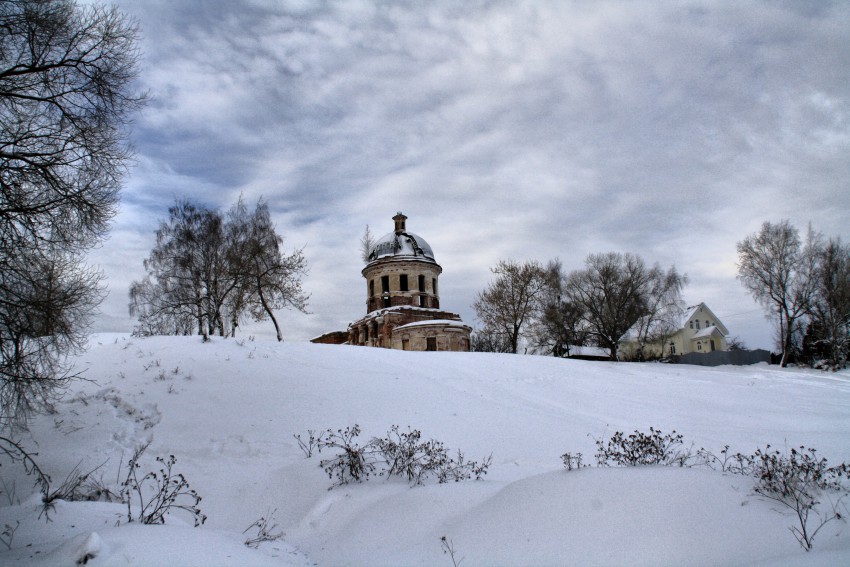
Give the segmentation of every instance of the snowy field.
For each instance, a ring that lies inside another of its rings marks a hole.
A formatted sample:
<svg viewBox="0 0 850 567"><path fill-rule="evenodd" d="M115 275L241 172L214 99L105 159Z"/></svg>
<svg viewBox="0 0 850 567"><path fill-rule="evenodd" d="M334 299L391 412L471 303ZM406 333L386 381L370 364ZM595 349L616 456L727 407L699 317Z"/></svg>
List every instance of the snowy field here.
<svg viewBox="0 0 850 567"><path fill-rule="evenodd" d="M850 374L761 366L712 368L654 364L619 364L478 353L418 353L298 343L215 339L206 345L197 338L134 338L124 335L96 335L76 365L90 381L75 383L52 414L37 417L21 439L56 483L78 466L116 488L134 446L150 441L139 470L157 470L156 456L176 456L175 468L203 498L198 506L208 518L204 526L193 528L190 514L175 512L163 527L126 523L126 506L105 502L58 502L46 522L31 480L17 466L1 463L0 526L16 526L9 551L0 546L0 565L70 565L87 556L89 565L395 565L453 566L452 557L442 550L441 536L452 542L455 561L466 567L507 565L850 565L850 524L832 521L816 537L813 551L805 553L788 529L797 521L790 511L753 493L753 478L708 469L661 467L564 469L561 454L583 452L585 463L594 463L595 439L608 439L615 431L677 430L688 445L718 453L726 445L747 455L768 444L783 449L806 444L834 464L850 460ZM339 429L357 423L363 440L385 435L391 426L412 427L477 461L492 454L492 464L484 480L414 486L397 477L335 487L317 463L326 453L307 459L293 436L310 430ZM271 516L283 538L248 549L243 532L257 519Z"/></svg>

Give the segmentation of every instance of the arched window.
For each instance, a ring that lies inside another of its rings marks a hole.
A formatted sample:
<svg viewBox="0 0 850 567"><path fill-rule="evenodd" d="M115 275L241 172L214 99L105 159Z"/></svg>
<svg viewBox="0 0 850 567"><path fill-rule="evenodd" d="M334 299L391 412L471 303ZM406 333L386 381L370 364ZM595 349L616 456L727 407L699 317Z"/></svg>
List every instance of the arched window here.
<svg viewBox="0 0 850 567"><path fill-rule="evenodd" d="M696 329L699 330L700 328L700 321L698 320L695 321L696 325Z"/></svg>

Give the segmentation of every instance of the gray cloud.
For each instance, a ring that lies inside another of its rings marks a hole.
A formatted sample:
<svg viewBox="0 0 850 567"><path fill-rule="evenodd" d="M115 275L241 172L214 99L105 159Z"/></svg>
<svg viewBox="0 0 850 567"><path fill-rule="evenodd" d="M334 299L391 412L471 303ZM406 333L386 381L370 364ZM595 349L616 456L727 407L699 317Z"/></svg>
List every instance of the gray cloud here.
<svg viewBox="0 0 850 567"><path fill-rule="evenodd" d="M580 268L586 254L611 250L631 251L689 273L692 282L685 294L691 302L706 301L718 315L736 316L729 328L761 346L770 346L767 324L735 279L735 243L767 221L789 218L801 229L811 220L818 230L848 239L846 218L850 203L846 180L850 158L850 7L845 3L569 3L541 2L446 2L418 4L383 2L124 2L124 10L141 20L145 57L142 81L155 100L138 119L133 140L140 156L123 194L124 203L112 239L92 257L109 273L112 295L104 307L104 321L129 327L123 298L130 280L139 276L157 224L175 198L184 196L226 209L241 193L250 201L264 195L289 246L304 246L311 265L312 316L289 315L289 336L302 339L345 325L365 309L357 244L366 223L379 235L392 229L390 218L398 209L409 215L409 227L429 240L444 268L443 303L471 320L470 304L498 259L560 258L567 269Z"/></svg>

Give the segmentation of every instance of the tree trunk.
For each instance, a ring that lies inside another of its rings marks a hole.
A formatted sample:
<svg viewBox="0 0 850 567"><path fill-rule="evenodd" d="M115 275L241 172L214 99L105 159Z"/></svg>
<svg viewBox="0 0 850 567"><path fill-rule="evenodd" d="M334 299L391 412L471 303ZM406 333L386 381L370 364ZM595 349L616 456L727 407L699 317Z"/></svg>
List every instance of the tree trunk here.
<svg viewBox="0 0 850 567"><path fill-rule="evenodd" d="M283 342L283 340L280 329L278 323L266 301L262 292L262 287L258 287L258 294L263 308L272 321L274 325L276 332L276 337L278 342Z"/></svg>

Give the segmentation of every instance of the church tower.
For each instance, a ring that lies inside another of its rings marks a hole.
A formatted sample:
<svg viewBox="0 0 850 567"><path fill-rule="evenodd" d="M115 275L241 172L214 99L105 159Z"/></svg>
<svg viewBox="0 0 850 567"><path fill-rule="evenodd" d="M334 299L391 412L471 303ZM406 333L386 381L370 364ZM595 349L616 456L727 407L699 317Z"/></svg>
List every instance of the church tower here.
<svg viewBox="0 0 850 567"><path fill-rule="evenodd" d="M436 350L469 351L471 328L463 323L459 315L440 309L439 282L442 268L436 261L432 248L424 238L407 230L407 217L401 211L393 217L394 230L375 241L370 251L367 264L361 272L366 281L366 316L349 326L348 344L410 350Z"/></svg>

